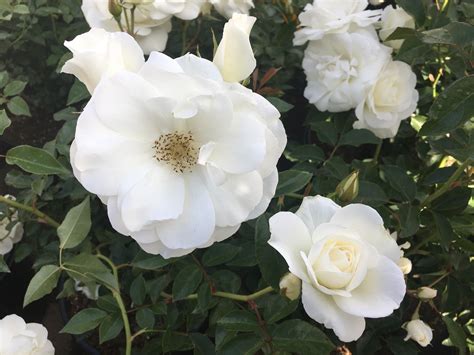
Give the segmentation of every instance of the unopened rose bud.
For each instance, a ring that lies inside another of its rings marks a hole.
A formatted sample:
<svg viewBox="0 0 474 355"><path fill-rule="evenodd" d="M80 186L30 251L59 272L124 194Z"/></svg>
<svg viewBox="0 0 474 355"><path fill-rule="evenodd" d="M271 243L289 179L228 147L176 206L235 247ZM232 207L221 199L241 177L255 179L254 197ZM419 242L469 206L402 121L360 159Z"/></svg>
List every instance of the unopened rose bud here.
<svg viewBox="0 0 474 355"><path fill-rule="evenodd" d="M356 170L345 178L345 179L340 182L336 188L336 193L338 197L341 201L348 202L352 201L357 197L359 190L359 180L358 176L360 172Z"/></svg>
<svg viewBox="0 0 474 355"><path fill-rule="evenodd" d="M422 300L429 300L435 298L437 295L437 290L429 287L419 287L417 291L417 297Z"/></svg>
<svg viewBox="0 0 474 355"><path fill-rule="evenodd" d="M424 322L419 319L415 319L408 322L403 325L403 328L407 331L407 335L404 340L406 341L410 339L415 341L424 348L429 345L433 337L432 329Z"/></svg>
<svg viewBox="0 0 474 355"><path fill-rule="evenodd" d="M287 273L286 275L281 278L279 285L282 294L284 295L291 300L295 300L296 299L300 296L301 290L301 280L293 274L291 273Z"/></svg>
<svg viewBox="0 0 474 355"><path fill-rule="evenodd" d="M412 269L412 265L411 261L407 258L405 257L399 258L398 265L403 273L405 275L410 273Z"/></svg>
<svg viewBox="0 0 474 355"><path fill-rule="evenodd" d="M118 18L120 17L122 11L122 7L121 6L118 2L117 0L109 0L108 7L109 11L112 15L113 17Z"/></svg>

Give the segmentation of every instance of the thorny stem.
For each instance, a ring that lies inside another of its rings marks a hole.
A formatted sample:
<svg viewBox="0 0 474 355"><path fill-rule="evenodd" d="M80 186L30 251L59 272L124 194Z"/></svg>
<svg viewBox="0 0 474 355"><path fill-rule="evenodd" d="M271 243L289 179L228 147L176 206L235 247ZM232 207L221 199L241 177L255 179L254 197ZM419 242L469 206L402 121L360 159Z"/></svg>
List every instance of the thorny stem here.
<svg viewBox="0 0 474 355"><path fill-rule="evenodd" d="M211 294L213 296L230 299L237 301L247 302L258 298L275 290L270 286L251 294L247 295L243 295L225 292L217 291ZM168 299L172 300L173 296L170 294L164 292L160 292L161 296ZM197 299L197 294L190 294L184 299L188 300L193 299Z"/></svg>
<svg viewBox="0 0 474 355"><path fill-rule="evenodd" d="M124 325L125 334L126 338L126 344L125 355L131 355L132 349L132 344L133 338L131 332L130 323L128 317L126 308L122 297L120 293L119 277L118 276L117 268L113 262L108 258L101 254L97 254L97 257L105 262L109 265L111 269L116 282L117 290L113 289L114 288L109 288L119 307L122 318Z"/></svg>
<svg viewBox="0 0 474 355"><path fill-rule="evenodd" d="M445 193L451 188L453 184L459 177L463 172L465 168L469 165L471 159L467 159L464 163L461 164L448 180L448 181L432 194L427 197L421 204L421 208L428 206L431 202Z"/></svg>
<svg viewBox="0 0 474 355"><path fill-rule="evenodd" d="M34 207L26 205L10 199L3 196L0 196L0 203L3 203L2 202L15 208L24 210L33 214L51 226L55 228L59 228L60 224L52 218L40 211Z"/></svg>

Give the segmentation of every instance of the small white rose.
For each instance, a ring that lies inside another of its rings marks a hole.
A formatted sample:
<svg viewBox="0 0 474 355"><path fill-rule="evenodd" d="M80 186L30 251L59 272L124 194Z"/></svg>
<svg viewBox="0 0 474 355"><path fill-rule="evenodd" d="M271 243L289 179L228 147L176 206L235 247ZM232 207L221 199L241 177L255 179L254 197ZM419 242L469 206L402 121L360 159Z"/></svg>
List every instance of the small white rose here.
<svg viewBox="0 0 474 355"><path fill-rule="evenodd" d="M307 4L299 17L301 28L295 32L294 45L302 45L307 41L318 40L327 34L344 33L351 32L359 28L368 27L380 19L381 10L365 10L368 5L368 0L314 0L312 4Z"/></svg>
<svg viewBox="0 0 474 355"><path fill-rule="evenodd" d="M144 63L144 58L143 51L134 39L129 34L121 32L110 33L102 29L94 28L87 32L76 37L71 41L67 41L63 44L73 53L73 58L67 61L62 68L62 72L75 75L80 81L84 83L91 94L93 93L100 80L104 78L112 75L119 71L128 70L136 73Z"/></svg>
<svg viewBox="0 0 474 355"><path fill-rule="evenodd" d="M419 96L418 92L415 88L417 79L410 66L404 62L396 61L390 61L381 72L375 83L369 91L365 99L360 102L355 111L358 120L354 124L354 128L359 129L363 128L372 131L378 138L392 138L397 134L401 121L408 118L415 110L417 106Z"/></svg>
<svg viewBox="0 0 474 355"><path fill-rule="evenodd" d="M341 341L348 342L358 339L365 329L365 317L376 318L388 316L399 306L404 297L406 289L404 278L396 263L401 255L401 251L384 227L382 218L373 208L359 204L351 204L342 208L329 199L320 196L306 197L296 213L282 212L275 214L270 220L271 237L268 243L283 256L288 264L290 272L302 280L302 300L304 308L308 315L316 321L333 330Z"/></svg>
<svg viewBox="0 0 474 355"><path fill-rule="evenodd" d="M219 69L224 80L228 82L239 82L250 76L256 66L256 62L249 38L251 30L256 20L255 17L242 14L234 14L232 18L225 24L222 39L217 48L214 58L214 63Z"/></svg>
<svg viewBox="0 0 474 355"><path fill-rule="evenodd" d="M53 345L47 338L48 334L47 330L43 325L35 323L27 323L19 316L12 314L0 319L0 354L5 355L54 355L55 351Z"/></svg>
<svg viewBox="0 0 474 355"><path fill-rule="evenodd" d="M234 13L249 14L249 10L254 7L253 0L209 0L210 4L212 4L218 13L227 18L231 18Z"/></svg>
<svg viewBox="0 0 474 355"><path fill-rule="evenodd" d="M433 335L432 330L426 323L419 319L415 319L408 322L402 327L407 331L407 335L404 340L406 341L410 339L415 340L420 346L424 347L428 346L431 342Z"/></svg>
<svg viewBox="0 0 474 355"><path fill-rule="evenodd" d="M279 283L279 286L281 291L285 296L291 300L295 300L296 299L300 296L301 292L301 281L298 277L291 273L286 273L281 279Z"/></svg>
<svg viewBox="0 0 474 355"><path fill-rule="evenodd" d="M375 31L371 30L361 30L352 33L330 34L317 41L311 41L306 49L302 65L306 75L307 86L304 92L305 97L321 111L340 112L349 110L356 107L364 98L377 79L381 70L391 58L391 48L381 45L378 40Z"/></svg>
<svg viewBox="0 0 474 355"><path fill-rule="evenodd" d="M383 11L381 19L381 28L379 32L380 40L385 41L398 27L410 28L415 29L415 22L412 16L407 13L403 8L397 6L395 8L390 5L386 7ZM394 40L390 41L386 41L385 44L397 50L402 46L403 40Z"/></svg>
<svg viewBox="0 0 474 355"><path fill-rule="evenodd" d="M432 288L423 286L423 287L418 288L417 293L418 298L422 300L429 300L435 298L437 295L437 290Z"/></svg>
<svg viewBox="0 0 474 355"><path fill-rule="evenodd" d="M22 223L18 221L18 212L13 209L9 209L9 213L7 216L0 212L0 255L5 255L13 249L13 245L19 242L23 237L24 230ZM15 197L9 195L5 195L4 197L15 200Z"/></svg>
<svg viewBox="0 0 474 355"><path fill-rule="evenodd" d="M404 274L406 275L410 273L412 269L412 265L411 261L407 258L405 257L399 258L398 265L403 273Z"/></svg>

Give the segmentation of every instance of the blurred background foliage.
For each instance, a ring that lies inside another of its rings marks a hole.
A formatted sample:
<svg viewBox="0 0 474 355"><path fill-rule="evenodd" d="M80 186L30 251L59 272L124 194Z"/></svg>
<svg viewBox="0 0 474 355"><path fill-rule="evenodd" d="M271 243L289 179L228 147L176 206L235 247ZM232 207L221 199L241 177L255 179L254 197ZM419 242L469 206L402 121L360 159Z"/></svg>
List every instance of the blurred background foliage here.
<svg viewBox="0 0 474 355"><path fill-rule="evenodd" d="M71 175L68 154L78 116L89 97L86 88L71 76L59 75L60 69L70 55L62 43L88 30L77 0L0 0L0 148L1 194L12 192L20 202L46 213L60 223L69 223L65 213L77 215L92 227L84 231L71 224L75 242L68 245L59 240L55 228L38 222L38 216L22 211L21 218L25 223L26 236L9 258L0 259L0 271L6 271L16 262L38 271L30 286L26 304L52 292L61 300L67 317L75 316L66 329L103 353L117 353L117 347L124 347L124 321L114 293L118 291L126 308L132 333L148 329L134 338L134 354L155 354L185 351L201 354L252 354L256 353L301 354L353 353L358 354L465 354L474 352L473 280L474 233L472 187L474 138L472 129L474 112L473 42L474 0L399 0L395 2L416 18L416 30L399 29L390 38L406 39L395 58L411 65L417 75L420 98L417 114L410 120L403 121L396 139L382 141L366 130L353 130L354 113L320 113L304 99L305 78L301 66L304 47L292 47L293 34L298 25L297 16L308 0L257 0L251 14L259 18L250 37L258 65L248 85L272 102L280 111L290 141L279 164L280 180L276 196L266 214L258 219L245 223L234 237L185 257L167 260L141 252L133 240L118 234L110 227L104 207L96 197L88 194ZM268 217L281 210L297 210L303 196L317 194L334 197L338 203L361 202L378 209L390 231L397 232L399 245L409 240L411 246L405 255L413 261L413 271L408 277L408 290L435 283L439 295L434 301L421 304L420 316L434 329L433 346L424 349L403 340L402 324L410 318L419 301L409 291L400 309L388 318L370 320L362 339L343 348L334 335L308 318L298 301L289 301L277 292L243 302L212 296L216 291L249 294L269 286L278 289L278 281L287 270L286 262L265 242L269 239ZM191 51L211 60L213 52L213 34L220 39L225 19L214 13L189 22L174 19L166 53L174 58ZM101 284L99 300L90 301L74 292L74 278L90 286ZM335 188L352 172L358 172L359 191L347 197ZM43 170L32 163L41 162Z"/></svg>

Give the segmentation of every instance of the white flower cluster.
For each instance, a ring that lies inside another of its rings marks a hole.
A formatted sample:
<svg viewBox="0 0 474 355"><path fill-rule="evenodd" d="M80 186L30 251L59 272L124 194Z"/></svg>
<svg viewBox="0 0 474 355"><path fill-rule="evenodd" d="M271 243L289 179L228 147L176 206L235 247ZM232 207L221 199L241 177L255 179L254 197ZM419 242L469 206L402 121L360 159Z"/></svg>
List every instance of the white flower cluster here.
<svg viewBox="0 0 474 355"><path fill-rule="evenodd" d="M183 20L192 20L198 17L201 12L209 11L212 5L221 14L230 19L234 13L248 14L250 9L254 6L253 0L125 0L121 5L116 5L120 10L120 6L128 8L135 6L134 15L134 35L138 43L146 55L154 51L163 51L167 45L168 35L172 28L171 20L173 16ZM114 17L110 10L110 1L106 0L83 0L81 8L86 20L91 28L100 28L112 32L121 31L120 27L127 28L127 23L133 20L129 16L128 18L122 13L118 16L120 25Z"/></svg>
<svg viewBox="0 0 474 355"><path fill-rule="evenodd" d="M381 216L373 209L365 205L353 204L341 207L326 197L317 196L305 198L296 213L280 212L270 218L271 237L269 242L285 259L291 273L302 281L302 300L304 308L308 315L316 321L333 330L340 340L347 342L357 340L362 334L365 328L365 318L378 318L387 316L400 306L406 291L404 276L397 264L402 255L401 249L385 228ZM291 291L293 297L298 297L299 287L295 281L282 280L281 287Z"/></svg>
<svg viewBox="0 0 474 355"><path fill-rule="evenodd" d="M314 0L313 4L308 4L300 15L301 28L295 33L294 44L301 45L309 41L303 61L303 68L306 74L308 84L304 93L306 98L321 111L340 112L354 109L358 120L353 127L357 129L367 128L380 138L391 138L397 134L401 121L407 118L415 111L418 100L418 93L415 89L416 77L408 64L398 61L393 61L391 55L392 48L380 43L375 27L380 25L379 37L384 41L398 27L414 27L414 19L402 9L389 6L383 10L365 10L368 5L367 0ZM385 43L395 48L400 48L400 41L389 41Z"/></svg>
<svg viewBox="0 0 474 355"><path fill-rule="evenodd" d="M7 214L0 212L0 255L5 255L11 251L14 244L18 243L23 237L23 227L22 223L18 221L18 212L14 210L9 209ZM6 195L4 196L10 199L15 200L14 196Z"/></svg>
<svg viewBox="0 0 474 355"><path fill-rule="evenodd" d="M0 355L54 355L55 351L51 341L47 340L48 333L46 328L40 324L34 323L27 323L19 316L12 314L0 319Z"/></svg>
<svg viewBox="0 0 474 355"><path fill-rule="evenodd" d="M190 54L174 59L158 52L152 52L147 61L143 60L143 52L127 33L110 33L96 28L65 44L73 51L73 58L64 65L63 71L74 74L88 86L93 96L79 117L74 141L71 147L71 162L75 176L87 190L98 195L107 206L109 218L114 228L122 234L132 236L146 252L162 255L167 258L186 254L197 248L203 248L234 234L242 222L255 218L264 212L274 195L278 179L276 164L286 145L286 135L277 109L262 97L238 83L248 77L256 67L249 37L255 18L240 14L235 14L227 24L213 62Z"/></svg>

